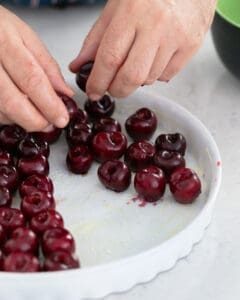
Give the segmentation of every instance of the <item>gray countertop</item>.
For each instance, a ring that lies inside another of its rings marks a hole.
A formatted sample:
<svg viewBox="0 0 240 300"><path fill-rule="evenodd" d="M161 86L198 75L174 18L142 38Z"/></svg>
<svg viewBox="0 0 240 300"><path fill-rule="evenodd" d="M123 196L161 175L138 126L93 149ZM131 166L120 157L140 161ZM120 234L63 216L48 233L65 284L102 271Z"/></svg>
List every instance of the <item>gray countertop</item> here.
<svg viewBox="0 0 240 300"><path fill-rule="evenodd" d="M233 78L224 68L217 57L209 33L203 46L184 71L168 84L158 83L145 89L152 89L157 93L168 97L178 102L198 117L207 127L215 138L221 152L223 163L223 182L218 198L212 223L206 233L202 242L196 246L188 257L180 261L171 271L161 274L151 282L137 286L127 293L108 296L107 300L161 299L168 300L210 300L214 299L223 300L230 300L239 299L240 293L240 198L238 194L240 185L240 82ZM46 43L52 54L60 64L66 79L73 77L67 70L67 65L79 50L83 40L91 25L98 15L100 8L94 7L89 8L79 7L73 7L66 10L45 9L35 10L28 10L15 8L15 12L32 26Z"/></svg>

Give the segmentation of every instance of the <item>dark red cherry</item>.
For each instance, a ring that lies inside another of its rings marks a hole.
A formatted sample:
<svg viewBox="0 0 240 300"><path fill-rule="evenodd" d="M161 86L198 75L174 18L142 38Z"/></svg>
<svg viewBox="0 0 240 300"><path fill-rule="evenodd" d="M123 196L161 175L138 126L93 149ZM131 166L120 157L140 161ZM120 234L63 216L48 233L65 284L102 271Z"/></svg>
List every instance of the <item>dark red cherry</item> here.
<svg viewBox="0 0 240 300"><path fill-rule="evenodd" d="M93 101L89 99L87 100L86 101L84 106L86 111L91 119L94 120L106 117L110 117L113 113L115 108L115 102L110 96L106 95L105 95L98 101Z"/></svg>
<svg viewBox="0 0 240 300"><path fill-rule="evenodd" d="M55 201L52 194L45 192L37 191L29 195L27 195L22 199L21 204L21 210L26 218L30 218L39 213L46 210L51 209L55 209Z"/></svg>
<svg viewBox="0 0 240 300"><path fill-rule="evenodd" d="M62 131L63 130L52 125L50 125L46 131L42 132L33 132L32 135L36 140L44 141L50 144L55 143L59 138L61 134Z"/></svg>
<svg viewBox="0 0 240 300"><path fill-rule="evenodd" d="M112 190L116 192L122 192L128 188L131 182L131 173L128 167L123 162L116 160L110 160L105 162L99 167L98 171L98 175L99 179L104 186L108 189Z"/></svg>
<svg viewBox="0 0 240 300"><path fill-rule="evenodd" d="M74 239L70 232L67 229L59 227L57 228L53 228L46 230L44 234L43 233L42 244L42 249L45 256L50 255L48 254L54 253L58 251L63 251L74 254L75 248L75 244Z"/></svg>
<svg viewBox="0 0 240 300"><path fill-rule="evenodd" d="M33 175L29 177L24 181L21 184L19 189L20 195L22 198L27 195L29 195L36 192L42 192L54 194L53 193L54 190L52 180L48 177L44 175L38 175L40 174L36 175Z"/></svg>
<svg viewBox="0 0 240 300"><path fill-rule="evenodd" d="M149 167L144 169L136 173L134 180L134 186L136 190L140 197L143 197L144 200L150 202L154 202L160 199L163 195L165 191L166 183L165 175L164 174L162 170L155 166L151 166Z"/></svg>
<svg viewBox="0 0 240 300"><path fill-rule="evenodd" d="M59 271L78 268L80 267L80 264L77 258L76 258L71 254L67 252L63 251L59 251L52 253L46 257L44 264L44 270L47 271Z"/></svg>
<svg viewBox="0 0 240 300"><path fill-rule="evenodd" d="M125 153L125 162L132 171L135 172L147 167L152 164L154 155L155 153L155 147L150 143L146 141L138 141L140 142L135 142L128 147Z"/></svg>
<svg viewBox="0 0 240 300"><path fill-rule="evenodd" d="M92 149L93 155L95 160L99 162L103 162L108 160L117 159L121 157L124 153L127 147L127 140L124 134L120 132L100 132L94 136L92 143Z"/></svg>
<svg viewBox="0 0 240 300"><path fill-rule="evenodd" d="M0 251L0 271L3 271L3 268L4 256L1 250Z"/></svg>
<svg viewBox="0 0 240 300"><path fill-rule="evenodd" d="M76 76L76 82L79 88L84 92L86 92L86 84L89 76L93 67L93 61L90 61L81 66L81 67L79 71Z"/></svg>
<svg viewBox="0 0 240 300"><path fill-rule="evenodd" d="M125 126L127 132L132 139L136 141L143 140L148 140L151 138L155 131L157 127L157 120L156 116L154 112L147 108L142 108L138 110L126 120Z"/></svg>
<svg viewBox="0 0 240 300"><path fill-rule="evenodd" d="M74 122L77 123L88 123L89 119L88 118L87 112L86 111L79 108L72 118L71 117L70 124Z"/></svg>
<svg viewBox="0 0 240 300"><path fill-rule="evenodd" d="M24 227L19 227L12 232L10 239L7 240L3 247L3 251L5 255L15 252L27 253L38 254L38 240L36 235L33 231L28 228Z"/></svg>
<svg viewBox="0 0 240 300"><path fill-rule="evenodd" d="M64 103L66 107L69 114L70 119L72 119L78 111L78 106L74 99L69 97L65 95L59 95L62 100Z"/></svg>
<svg viewBox="0 0 240 300"><path fill-rule="evenodd" d="M99 132L105 131L106 132L116 132L121 131L121 127L120 123L116 120L112 118L108 117L104 118L102 118L96 121L93 126L93 130L95 134Z"/></svg>
<svg viewBox="0 0 240 300"><path fill-rule="evenodd" d="M0 246L2 246L6 239L6 234L5 230L1 224L0 225ZM0 253L0 261L1 259L1 254L3 253Z"/></svg>
<svg viewBox="0 0 240 300"><path fill-rule="evenodd" d="M0 207L10 207L12 203L12 197L10 191L5 187L0 187Z"/></svg>
<svg viewBox="0 0 240 300"><path fill-rule="evenodd" d="M93 158L91 153L88 147L83 145L79 146L75 146L69 149L69 151L67 155L66 161L68 169L73 173L78 174L86 174L89 170L92 164Z"/></svg>
<svg viewBox="0 0 240 300"><path fill-rule="evenodd" d="M42 155L36 155L36 156L28 158L20 158L18 162L18 166L19 176L23 179L33 175L48 175L49 173L49 165L48 161L46 157Z"/></svg>
<svg viewBox="0 0 240 300"><path fill-rule="evenodd" d="M183 156L180 153L176 152L172 152L164 150L159 150L161 151L157 151L154 156L154 163L155 165L163 170L167 178L177 169L183 167L185 167L185 160Z"/></svg>
<svg viewBox="0 0 240 300"><path fill-rule="evenodd" d="M52 209L51 209L44 211L37 214L33 216L30 222L30 227L36 234L41 235L48 229L58 227L63 227L64 225L63 219L61 215L59 213Z"/></svg>
<svg viewBox="0 0 240 300"><path fill-rule="evenodd" d="M171 175L169 183L170 190L173 195L173 196L177 202L184 204L189 204L193 202L200 194L201 192L201 182L197 174L192 170L188 168L181 168L179 169L178 169Z"/></svg>
<svg viewBox="0 0 240 300"><path fill-rule="evenodd" d="M2 150L1 148L0 153L0 165L10 165L10 166L14 164L13 156L8 152L6 150Z"/></svg>
<svg viewBox="0 0 240 300"><path fill-rule="evenodd" d="M87 145L91 142L92 138L92 130L90 125L86 123L77 123L73 122L75 123L71 123L67 130L66 135L67 142L70 147L82 145Z"/></svg>
<svg viewBox="0 0 240 300"><path fill-rule="evenodd" d="M177 152L184 156L186 149L186 141L185 137L181 134L180 133L177 133L173 134L162 134L158 136L155 142L156 149L159 150L164 150Z"/></svg>
<svg viewBox="0 0 240 300"><path fill-rule="evenodd" d="M6 165L0 165L0 187L4 187L8 189L12 192L14 192L18 186L18 172L17 172L15 167Z"/></svg>
<svg viewBox="0 0 240 300"><path fill-rule="evenodd" d="M18 252L14 252L5 257L4 259L3 266L3 270L7 272L36 272L40 271L40 264L38 258L32 255L33 254Z"/></svg>
<svg viewBox="0 0 240 300"><path fill-rule="evenodd" d="M26 157L30 158L37 155L42 155L48 158L50 151L48 143L44 141L37 140L32 137L29 135L19 143L17 152L19 157Z"/></svg>
<svg viewBox="0 0 240 300"><path fill-rule="evenodd" d="M4 126L0 132L0 146L4 149L12 153L16 153L15 152L19 143L26 135L26 131L20 127L16 125L6 125L8 126Z"/></svg>
<svg viewBox="0 0 240 300"><path fill-rule="evenodd" d="M19 227L24 227L25 225L25 219L23 215L19 209L5 207L1 207L0 210L0 223L3 227L5 231L7 234L11 234L12 231Z"/></svg>

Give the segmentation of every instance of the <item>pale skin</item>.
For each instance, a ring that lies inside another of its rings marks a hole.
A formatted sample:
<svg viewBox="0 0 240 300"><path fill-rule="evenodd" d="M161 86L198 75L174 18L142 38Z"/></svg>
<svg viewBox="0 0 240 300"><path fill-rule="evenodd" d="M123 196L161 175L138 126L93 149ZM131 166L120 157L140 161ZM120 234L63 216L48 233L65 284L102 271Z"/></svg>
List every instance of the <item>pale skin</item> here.
<svg viewBox="0 0 240 300"><path fill-rule="evenodd" d="M87 94L93 100L98 100L108 91L112 96L120 98L128 96L140 86L153 84L157 80L167 82L173 78L187 63L201 45L204 37L211 24L217 0L109 0L99 18L90 31L79 54L71 63L69 67L72 72L76 73L83 64L91 60L95 61L93 69L87 83ZM46 130L50 123L61 128L66 126L69 120L68 114L56 91L73 97L73 91L65 82L56 61L52 58L46 48L31 28L16 16L1 6L0 8L0 123L5 124L17 123L28 131Z"/></svg>

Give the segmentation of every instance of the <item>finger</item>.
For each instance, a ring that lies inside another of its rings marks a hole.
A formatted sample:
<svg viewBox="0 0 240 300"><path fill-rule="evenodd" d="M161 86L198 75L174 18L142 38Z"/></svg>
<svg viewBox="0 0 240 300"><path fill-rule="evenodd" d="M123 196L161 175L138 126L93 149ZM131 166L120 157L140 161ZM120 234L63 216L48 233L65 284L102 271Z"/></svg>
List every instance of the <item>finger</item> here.
<svg viewBox="0 0 240 300"><path fill-rule="evenodd" d="M163 72L174 54L175 51L171 49L169 49L168 45L162 44L162 47L161 44L156 55L150 71L147 79L144 84L149 85L153 84L159 78Z"/></svg>
<svg viewBox="0 0 240 300"><path fill-rule="evenodd" d="M71 98L74 94L73 90L68 86L63 77L60 70L59 66L52 56L51 56L43 43L39 39L35 33L24 23L20 21L21 22L22 34L23 41L26 47L33 55L42 67L49 79L54 89L60 93L67 95Z"/></svg>
<svg viewBox="0 0 240 300"><path fill-rule="evenodd" d="M132 45L135 38L135 31L134 26L130 26L125 23L125 25L122 24L121 18L116 17L110 24L102 40L97 53L92 71L87 82L86 90L88 95L90 99L94 100L98 100L105 94L119 69L124 62L130 50Z"/></svg>
<svg viewBox="0 0 240 300"><path fill-rule="evenodd" d="M101 15L92 28L85 39L81 50L77 57L70 63L69 67L72 72L78 72L81 66L85 63L89 61L93 61L95 58L97 51L98 48L106 29L108 26L113 16L114 8L118 5L117 1L108 1L108 2L103 11Z"/></svg>
<svg viewBox="0 0 240 300"><path fill-rule="evenodd" d="M173 56L168 64L162 74L159 78L160 81L164 81L167 82L173 78L187 63L190 59L192 57L192 53L191 52L183 51L177 51Z"/></svg>
<svg viewBox="0 0 240 300"><path fill-rule="evenodd" d="M0 116L4 120L8 122L8 119L18 124L22 127L29 131L36 131L41 130L48 125L47 121L31 103L26 96L22 94L9 77L8 75L2 67L0 67L0 88L1 92L0 99L0 108L2 116Z"/></svg>
<svg viewBox="0 0 240 300"><path fill-rule="evenodd" d="M135 41L130 51L126 60L122 66L119 70L110 87L108 91L115 97L125 97L131 93L145 82L148 76L159 46L159 40L154 36L152 36L146 31L137 34ZM148 46L151 45L151 47Z"/></svg>
<svg viewBox="0 0 240 300"><path fill-rule="evenodd" d="M0 111L0 126L3 125L9 125L14 123L2 113Z"/></svg>
<svg viewBox="0 0 240 300"><path fill-rule="evenodd" d="M61 128L66 126L69 120L69 116L65 106L62 101L57 95L43 70L35 59L29 51L25 47L25 46L14 41L15 43L8 46L6 51L3 47L3 55L5 55L3 63L6 70L8 74L15 83L23 93L27 95L33 103L46 119L49 123ZM14 64L12 60L11 57L15 57Z"/></svg>

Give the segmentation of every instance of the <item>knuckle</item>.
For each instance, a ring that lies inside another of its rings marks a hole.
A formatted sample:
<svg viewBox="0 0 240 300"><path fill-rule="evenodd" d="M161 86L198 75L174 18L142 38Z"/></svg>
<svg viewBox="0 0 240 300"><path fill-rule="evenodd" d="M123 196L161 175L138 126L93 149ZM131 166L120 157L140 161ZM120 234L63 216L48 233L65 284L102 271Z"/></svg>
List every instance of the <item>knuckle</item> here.
<svg viewBox="0 0 240 300"><path fill-rule="evenodd" d="M124 72L122 75L121 82L122 80L123 85L132 86L139 86L143 84L145 80L141 74L141 72L132 73L128 72Z"/></svg>
<svg viewBox="0 0 240 300"><path fill-rule="evenodd" d="M119 98L123 98L127 97L130 94L125 87L121 88L120 87L117 83L116 86L114 83L114 85L110 87L108 91L111 96L114 97Z"/></svg>
<svg viewBox="0 0 240 300"><path fill-rule="evenodd" d="M28 131L28 132L32 132L41 131L43 130L47 127L48 123L47 121L41 120L36 120L32 121L33 122L27 124L24 129Z"/></svg>
<svg viewBox="0 0 240 300"><path fill-rule="evenodd" d="M118 54L113 51L108 50L110 51L105 51L100 57L100 59L105 67L109 69L115 69L120 67L122 62L121 58Z"/></svg>
<svg viewBox="0 0 240 300"><path fill-rule="evenodd" d="M7 37L7 36L2 28L1 30L0 28L0 42L1 48L6 48L6 44L7 46L9 41Z"/></svg>
<svg viewBox="0 0 240 300"><path fill-rule="evenodd" d="M6 96L4 100L4 105L3 103L4 107L4 112L7 116L12 114L15 109L16 109L15 106L16 103L15 102L11 96Z"/></svg>
<svg viewBox="0 0 240 300"><path fill-rule="evenodd" d="M41 86L42 82L42 78L41 74L38 70L34 63L30 62L26 64L26 70L28 70L28 71L25 77L21 82L20 80L20 85L23 86L23 87L34 91L37 88Z"/></svg>
<svg viewBox="0 0 240 300"><path fill-rule="evenodd" d="M151 85L156 81L157 77L153 77L151 75L145 82L146 85Z"/></svg>

